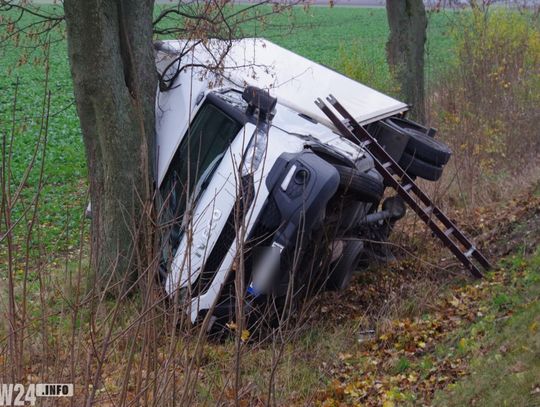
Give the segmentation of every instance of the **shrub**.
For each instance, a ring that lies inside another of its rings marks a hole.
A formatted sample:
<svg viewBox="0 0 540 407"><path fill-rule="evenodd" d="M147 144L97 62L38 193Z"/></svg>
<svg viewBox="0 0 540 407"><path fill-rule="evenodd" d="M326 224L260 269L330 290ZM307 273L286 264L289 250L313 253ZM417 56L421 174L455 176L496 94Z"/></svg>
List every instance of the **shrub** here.
<svg viewBox="0 0 540 407"><path fill-rule="evenodd" d="M449 61L446 78L442 78L431 98L432 121L455 152L454 159L460 180L467 186L468 198L472 199L477 196L481 185L492 184L491 192L500 191L500 181L522 171L527 162L532 163L538 160L540 149L540 132L538 128L540 117L540 33L536 22L527 14L508 9L500 8L488 11L474 10L458 16L459 20L452 32L455 40L457 61Z"/></svg>

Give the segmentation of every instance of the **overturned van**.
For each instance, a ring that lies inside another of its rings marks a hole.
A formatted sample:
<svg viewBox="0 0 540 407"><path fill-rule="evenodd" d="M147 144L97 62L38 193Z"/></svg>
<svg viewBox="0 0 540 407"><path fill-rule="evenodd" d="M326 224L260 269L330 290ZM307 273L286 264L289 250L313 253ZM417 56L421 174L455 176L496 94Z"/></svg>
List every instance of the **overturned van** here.
<svg viewBox="0 0 540 407"><path fill-rule="evenodd" d="M158 183L161 203L162 247L160 278L168 295L178 301L194 324L207 317L209 330L220 330L233 319L240 302L258 318L270 309L275 317L294 310L294 301L319 290L342 290L347 286L354 272L374 261L385 261L394 257L385 244L395 223L406 213L403 201L399 196L385 196L386 185L369 152L339 134L333 124L313 103L319 97L330 93L340 100L357 122L366 127L410 176L436 181L452 154L447 146L433 138L434 131L406 119L407 105L263 39L245 39L230 43L165 41L156 44L157 65L162 77L156 105L158 168Z"/></svg>

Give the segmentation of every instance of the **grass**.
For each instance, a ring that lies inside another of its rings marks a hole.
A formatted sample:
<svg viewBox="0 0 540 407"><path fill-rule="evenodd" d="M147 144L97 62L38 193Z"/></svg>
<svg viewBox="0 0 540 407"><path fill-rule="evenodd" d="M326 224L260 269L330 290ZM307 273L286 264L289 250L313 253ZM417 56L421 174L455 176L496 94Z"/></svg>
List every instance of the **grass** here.
<svg viewBox="0 0 540 407"><path fill-rule="evenodd" d="M401 295L394 307L379 316L381 305L390 299L389 292L382 292L376 280L392 285L386 278L391 277L408 284L407 276L396 276L396 271L381 269L368 272L374 281L358 280L342 297L343 305L336 297L328 296L325 301L320 299L313 311L316 321L285 347L283 362L278 367L277 396L278 404L335 406L342 405L472 405L506 405L537 405L535 389L538 385L540 326L539 312L540 300L540 247L527 245L517 249L497 264L496 270L480 281L448 280L430 281L433 286L429 301L409 312L408 302L415 299L412 294ZM264 393L273 347L255 346L245 350L242 375L251 392L246 401L256 405L258 392ZM233 343L209 347L204 370L210 374L201 384L200 403L214 403L217 389L223 384L221 373L229 371L227 355L233 352ZM538 242L538 230L529 224L529 215L524 215L512 225L513 230L523 230L523 236L529 236L530 242ZM370 303L374 308L371 312L362 307L353 307L359 296L368 296L375 287L379 287L380 304L375 300ZM341 311L339 304L345 307L347 314L344 324L336 320ZM375 328L376 335L367 339L362 339L365 328ZM324 305L331 303L339 305L327 314ZM501 388L493 395L486 394L497 385ZM517 396L510 392L513 387L518 390ZM518 386L513 380L521 380Z"/></svg>
<svg viewBox="0 0 540 407"><path fill-rule="evenodd" d="M508 284L498 287L491 300L486 303L487 308L486 315L454 338L454 342L465 344L462 350L470 359L471 372L469 376L437 394L434 405L447 406L479 405L500 406L531 406L540 404L540 296L540 248L529 260L519 255L506 259L503 263L507 268Z"/></svg>
<svg viewBox="0 0 540 407"><path fill-rule="evenodd" d="M48 52L41 48L31 50L32 43L21 39L17 44L8 43L0 48L0 58L3 73L0 77L0 132L9 135L13 132L15 136L12 143L13 155L11 164L12 178L12 189L16 187L28 165L39 137L45 93L45 53L49 55L49 69L48 78L51 94L48 139L44 168L44 183L40 198L39 225L36 235L40 237L39 244L47 252L64 250L76 244L82 210L85 203L87 192L86 180L87 172L81 133L74 103L73 91L66 51L66 42L62 41L52 44ZM34 196L38 182L40 162L39 158L23 190L24 203L28 204ZM22 204L14 207L16 218L22 215ZM17 91L17 103L14 107L14 92ZM26 58L29 63L21 63L21 58ZM56 32L55 37L60 37L61 33Z"/></svg>

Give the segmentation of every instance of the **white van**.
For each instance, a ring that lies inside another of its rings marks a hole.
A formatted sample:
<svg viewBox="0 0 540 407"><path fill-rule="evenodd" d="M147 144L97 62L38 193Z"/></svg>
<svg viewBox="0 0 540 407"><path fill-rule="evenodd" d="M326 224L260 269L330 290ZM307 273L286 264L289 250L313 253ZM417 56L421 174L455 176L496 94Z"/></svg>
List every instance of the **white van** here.
<svg viewBox="0 0 540 407"><path fill-rule="evenodd" d="M231 42L212 41L200 42L166 41L156 43L157 67L162 76L156 109L158 179L163 227L161 279L169 296L182 299L185 310L194 324L208 314L212 329L219 329L234 318L239 296L249 310L271 302L278 313L284 312L289 299L320 289L342 289L346 287L354 271L374 259L392 258L384 244L395 222L405 214L405 206L399 197L389 197L383 201L385 186L370 154L361 147L337 134L332 124L315 105L315 99L331 93L375 136L410 175L437 181L451 153L445 145L433 139L434 131L405 119L407 105L263 39L244 39Z"/></svg>

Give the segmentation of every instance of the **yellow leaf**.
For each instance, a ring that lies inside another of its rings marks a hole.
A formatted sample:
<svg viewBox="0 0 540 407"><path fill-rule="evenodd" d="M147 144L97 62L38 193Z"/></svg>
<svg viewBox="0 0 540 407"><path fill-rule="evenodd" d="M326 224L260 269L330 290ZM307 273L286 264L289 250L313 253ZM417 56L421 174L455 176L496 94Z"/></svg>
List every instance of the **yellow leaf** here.
<svg viewBox="0 0 540 407"><path fill-rule="evenodd" d="M422 349L426 347L426 343L422 341L418 342L418 347L422 348Z"/></svg>
<svg viewBox="0 0 540 407"><path fill-rule="evenodd" d="M352 358L352 354L348 353L339 353L338 358L339 356L339 359L343 361L344 360L346 360Z"/></svg>
<svg viewBox="0 0 540 407"><path fill-rule="evenodd" d="M454 297L453 296L451 301L450 299L450 304L454 306L454 307L458 307L460 305L460 301L456 298Z"/></svg>
<svg viewBox="0 0 540 407"><path fill-rule="evenodd" d="M538 329L538 323L539 322L535 321L534 322L530 324L529 329L529 330L531 333L535 333Z"/></svg>
<svg viewBox="0 0 540 407"><path fill-rule="evenodd" d="M386 400L385 402L384 400L383 407L394 407L395 405L393 401L391 400Z"/></svg>
<svg viewBox="0 0 540 407"><path fill-rule="evenodd" d="M250 335L250 334L249 330L244 329L242 332L241 336L241 340L244 342L245 342L249 339Z"/></svg>
<svg viewBox="0 0 540 407"><path fill-rule="evenodd" d="M409 382L414 383L418 380L418 376L417 378L416 374L413 373L409 375L407 379L408 379Z"/></svg>
<svg viewBox="0 0 540 407"><path fill-rule="evenodd" d="M358 397L359 395L355 386L351 383L347 385L344 391L345 393L353 397Z"/></svg>

